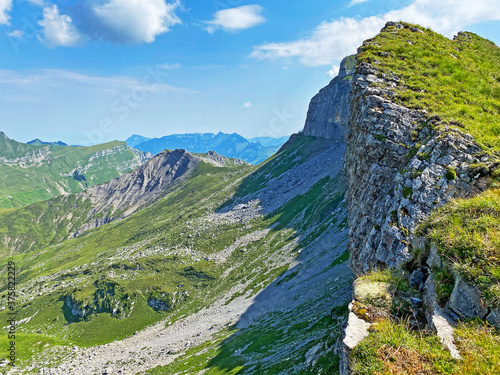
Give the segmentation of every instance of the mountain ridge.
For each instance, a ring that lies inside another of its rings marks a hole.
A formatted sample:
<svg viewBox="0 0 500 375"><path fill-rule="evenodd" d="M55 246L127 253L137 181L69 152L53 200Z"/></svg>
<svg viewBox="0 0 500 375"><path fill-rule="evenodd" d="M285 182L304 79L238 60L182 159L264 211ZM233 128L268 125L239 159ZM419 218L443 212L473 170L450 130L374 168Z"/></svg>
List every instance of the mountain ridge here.
<svg viewBox="0 0 500 375"><path fill-rule="evenodd" d="M263 138L265 142L269 142L269 146L264 146L257 142L251 142L236 133L228 134L220 132L216 134L212 133L195 133L175 134L153 139L144 137L139 135L134 135L128 138L126 142L130 147L156 154L166 149L185 149L189 152L202 153L213 151L226 157L241 159L252 164L258 164L270 157L273 154L282 146L285 140L281 137L278 141L267 138Z"/></svg>
<svg viewBox="0 0 500 375"><path fill-rule="evenodd" d="M164 151L147 161L136 170L122 175L106 183L89 187L84 192L68 195L64 195L20 209L6 215L3 221L5 226L0 235L0 243L10 252L26 251L62 241L66 239L74 238L88 231L102 226L116 220L122 220L156 201L167 189L176 184L178 180L186 179L200 162L208 163L216 167L233 166L241 166L245 164L238 160L231 160L213 153L202 155L193 155L184 150ZM18 219L23 218L27 215L36 215L36 221ZM15 228L20 226L30 234L19 233ZM65 228L58 229L61 225ZM57 207L57 211L52 207Z"/></svg>
<svg viewBox="0 0 500 375"><path fill-rule="evenodd" d="M0 139L0 171L4 177L0 182L0 207L21 207L56 196L85 190L87 187L105 182L137 168L145 161L149 159L151 155L128 147L125 143L116 141L100 145L85 147L75 147L45 144L38 145L21 143L9 138L2 131Z"/></svg>
<svg viewBox="0 0 500 375"><path fill-rule="evenodd" d="M40 139L37 138L28 142L27 143L27 144L32 145L43 145L62 146L67 146L69 145L61 141L52 142L48 142L40 140Z"/></svg>

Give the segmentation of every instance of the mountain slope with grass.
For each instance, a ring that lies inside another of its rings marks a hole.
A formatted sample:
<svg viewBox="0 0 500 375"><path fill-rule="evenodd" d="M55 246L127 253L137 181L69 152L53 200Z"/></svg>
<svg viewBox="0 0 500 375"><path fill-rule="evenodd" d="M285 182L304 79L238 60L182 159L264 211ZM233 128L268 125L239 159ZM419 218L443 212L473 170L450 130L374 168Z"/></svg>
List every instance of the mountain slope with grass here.
<svg viewBox="0 0 500 375"><path fill-rule="evenodd" d="M115 374L120 370L133 373L149 370L153 373L184 372L228 373L238 371L274 373L280 368L291 373L315 373L317 368L336 366L335 346L340 336L340 326L350 295L350 272L347 267L345 185L342 169L343 143L295 135L280 152L260 168L234 163L220 166L201 159L188 177L176 184L157 202L123 220L110 223L70 240L12 257L19 267L20 310L24 321L19 327L19 354L26 372L49 368L56 374L83 374L106 370ZM276 194L284 185L290 190L284 195Z"/></svg>
<svg viewBox="0 0 500 375"><path fill-rule="evenodd" d="M56 197L47 201L36 203L26 207L0 212L0 249L7 253L25 252L42 248L82 234L87 231L109 223L116 220L121 220L156 201L170 188L181 180L188 178L197 165L201 161L218 166L242 166L247 164L239 160L230 160L214 153L203 155L190 154L183 150L163 151L145 163L135 171L123 175L105 184L89 187L84 192Z"/></svg>
<svg viewBox="0 0 500 375"><path fill-rule="evenodd" d="M23 144L8 138L4 133L0 132L0 207L7 208L20 207L61 195L66 194L80 192L91 186L104 183L123 174L136 169L150 158L149 154L132 149L122 142L113 142L101 145L88 147L75 147L41 144Z"/></svg>
<svg viewBox="0 0 500 375"><path fill-rule="evenodd" d="M416 25L390 21L377 37L363 43L356 56L344 59L338 76L311 101L305 132L292 136L275 155L256 167L212 154L194 156L184 151L164 152L149 163L175 158L190 165L179 179L167 178L179 170L176 162L144 174L148 167L87 191L104 191L77 208L87 217L107 215L130 197L147 197L146 174L162 192L119 220L105 221L75 237L45 242L40 240L48 230L35 231L43 222L59 233L69 233L68 223L50 219L69 209L50 200L20 210L0 212L0 232L4 237L18 230L17 240L8 242L0 259L0 277L7 278L7 262L14 261L18 270L18 367L8 373L95 374L349 374L496 374L498 370L499 317L498 210L499 149L497 144L499 47L471 33L460 33L453 41ZM15 250L18 243L33 244L27 251ZM7 347L7 338L0 335L0 347ZM0 319L6 320L9 312L3 307ZM0 295L5 301L8 291L4 285Z"/></svg>
<svg viewBox="0 0 500 375"><path fill-rule="evenodd" d="M0 262L1 276L6 277L8 260L16 262L19 297L18 353L20 366L9 373L49 372L55 374L134 373L196 373L220 374L237 372L271 374L282 372L297 374L337 371L339 362L337 348L351 293L352 274L347 265L347 207L344 198L346 184L343 172L344 139L326 139L296 134L277 153L259 167L210 153L202 155L182 151L162 152L136 171L82 193L38 203L12 212L0 213L0 230L4 237L16 232L20 235L8 243ZM98 215L103 206L111 211L132 192L139 200L147 196L146 175L153 181L166 180L169 175L186 169L184 173L138 210L119 220L107 221L70 239L64 239L74 223L53 219L75 208L72 218ZM171 159L186 160L190 167L182 169L174 162L166 169L148 167ZM19 243L32 244L32 249L21 250ZM0 319L6 319L8 310L0 310ZM43 240L48 232L55 240ZM0 297L5 298L7 291L4 287ZM110 194L90 194L103 191Z"/></svg>

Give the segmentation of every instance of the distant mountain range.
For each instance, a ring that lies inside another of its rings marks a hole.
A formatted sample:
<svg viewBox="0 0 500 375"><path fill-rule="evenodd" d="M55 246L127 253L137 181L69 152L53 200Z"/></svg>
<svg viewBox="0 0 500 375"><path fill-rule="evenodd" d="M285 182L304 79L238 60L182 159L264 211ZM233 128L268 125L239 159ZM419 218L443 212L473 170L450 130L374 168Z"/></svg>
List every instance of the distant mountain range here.
<svg viewBox="0 0 500 375"><path fill-rule="evenodd" d="M248 162L252 164L258 164L262 162L278 151L281 146L287 141L288 137L275 138L267 137L263 137L247 139L236 133L230 134L220 132L217 134L209 133L175 134L153 139L134 134L126 140L127 145L141 151L157 154L166 149L172 150L179 149L183 149L193 153L205 153L209 151L214 151L219 154L231 158L237 158Z"/></svg>
<svg viewBox="0 0 500 375"><path fill-rule="evenodd" d="M285 136L283 137L278 138L266 137L260 137L250 138L247 140L251 143L260 143L262 146L267 147L280 147L289 140L289 136Z"/></svg>
<svg viewBox="0 0 500 375"><path fill-rule="evenodd" d="M27 142L28 145L42 145L61 146L69 146L65 143L60 141L54 142L46 142L41 140L37 138L31 141Z"/></svg>

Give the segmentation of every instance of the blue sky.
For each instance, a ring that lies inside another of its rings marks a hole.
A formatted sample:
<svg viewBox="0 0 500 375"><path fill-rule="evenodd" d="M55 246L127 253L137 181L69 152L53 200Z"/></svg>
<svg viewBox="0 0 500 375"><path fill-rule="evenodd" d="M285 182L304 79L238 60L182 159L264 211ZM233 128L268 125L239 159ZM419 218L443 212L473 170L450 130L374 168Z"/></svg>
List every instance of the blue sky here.
<svg viewBox="0 0 500 375"><path fill-rule="evenodd" d="M500 45L500 0L389 0L317 0L271 1L217 0L211 1L173 0L0 0L0 92L1 130L14 139L25 141L35 138L63 141L74 144L88 144L126 138L133 133L154 137L175 133L198 132L237 132L247 137L288 135L303 128L309 99L334 76L342 57L354 53L362 41L377 34L387 20L401 20L423 24L449 37L461 30L473 31Z"/></svg>

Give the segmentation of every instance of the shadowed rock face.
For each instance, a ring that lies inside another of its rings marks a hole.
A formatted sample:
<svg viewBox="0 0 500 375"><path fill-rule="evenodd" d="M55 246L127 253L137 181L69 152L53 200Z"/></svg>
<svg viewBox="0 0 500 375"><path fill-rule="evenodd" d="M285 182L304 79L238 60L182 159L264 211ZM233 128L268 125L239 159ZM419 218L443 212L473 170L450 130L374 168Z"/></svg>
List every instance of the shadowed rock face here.
<svg viewBox="0 0 500 375"><path fill-rule="evenodd" d="M304 130L304 135L331 139L340 142L344 143L344 137L347 127L349 115L349 101L351 90L352 75L355 68L354 57L351 56L344 59L341 64L339 75L331 81L329 85L321 90L311 101Z"/></svg>

